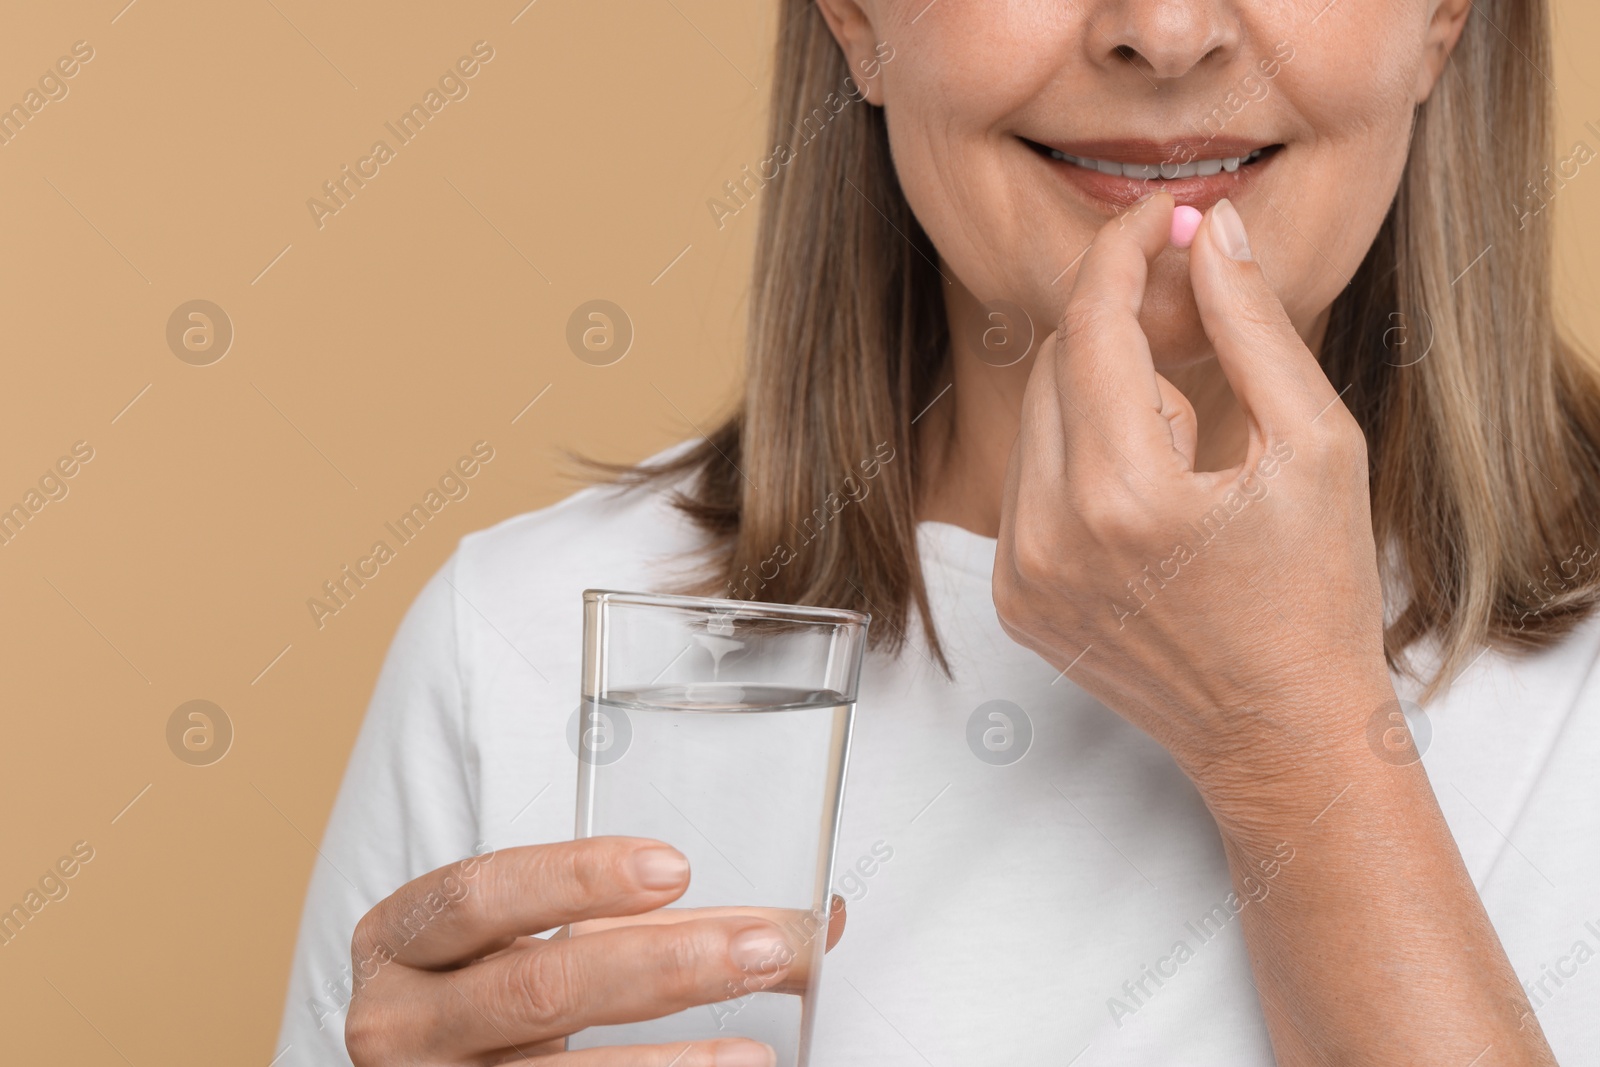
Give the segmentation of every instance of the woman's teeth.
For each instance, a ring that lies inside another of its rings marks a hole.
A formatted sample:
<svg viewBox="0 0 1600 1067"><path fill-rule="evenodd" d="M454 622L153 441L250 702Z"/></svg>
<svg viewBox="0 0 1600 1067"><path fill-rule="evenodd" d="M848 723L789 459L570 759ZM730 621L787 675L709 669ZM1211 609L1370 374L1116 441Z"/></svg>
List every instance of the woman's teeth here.
<svg viewBox="0 0 1600 1067"><path fill-rule="evenodd" d="M1049 149L1051 158L1109 175L1145 180L1165 179L1170 180L1197 176L1206 177L1222 172L1234 173L1243 164L1253 162L1263 154L1264 149L1256 149L1245 156L1193 161L1186 163L1166 162L1159 164L1130 164L1079 157Z"/></svg>

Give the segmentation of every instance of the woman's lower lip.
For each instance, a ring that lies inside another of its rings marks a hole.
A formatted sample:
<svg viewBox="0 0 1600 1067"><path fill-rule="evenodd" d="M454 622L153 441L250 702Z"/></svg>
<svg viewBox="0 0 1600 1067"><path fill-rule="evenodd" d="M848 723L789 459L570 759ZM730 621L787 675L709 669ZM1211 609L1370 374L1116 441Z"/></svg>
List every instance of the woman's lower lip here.
<svg viewBox="0 0 1600 1067"><path fill-rule="evenodd" d="M1110 175L1037 153L1036 157L1102 208L1114 212L1128 208L1148 194L1160 191L1170 193L1178 205L1188 205L1204 212L1224 198L1237 199L1281 153L1275 151L1233 172L1223 171L1213 175L1170 179L1141 179Z"/></svg>

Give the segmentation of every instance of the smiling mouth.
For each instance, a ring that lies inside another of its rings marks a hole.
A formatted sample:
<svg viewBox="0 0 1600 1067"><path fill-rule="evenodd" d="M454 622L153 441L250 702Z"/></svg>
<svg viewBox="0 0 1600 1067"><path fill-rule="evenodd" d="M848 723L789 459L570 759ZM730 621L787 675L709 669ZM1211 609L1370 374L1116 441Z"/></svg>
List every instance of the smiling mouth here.
<svg viewBox="0 0 1600 1067"><path fill-rule="evenodd" d="M1268 149L1259 147L1242 157L1234 156L1187 162L1180 164L1172 160L1158 164L1126 163L1075 156L1057 150L1038 146L1052 158L1103 174L1143 180L1174 180L1198 176L1204 177L1223 172L1232 173L1260 159Z"/></svg>
<svg viewBox="0 0 1600 1067"><path fill-rule="evenodd" d="M1254 144L1230 139L1163 144L1139 141L1112 141L1076 146L1083 155L1025 138L1018 138L1039 156L1056 164L1059 173L1095 201L1112 208L1129 206L1154 188L1168 190L1179 204L1187 204L1204 210L1225 196L1234 195L1284 148L1284 144Z"/></svg>

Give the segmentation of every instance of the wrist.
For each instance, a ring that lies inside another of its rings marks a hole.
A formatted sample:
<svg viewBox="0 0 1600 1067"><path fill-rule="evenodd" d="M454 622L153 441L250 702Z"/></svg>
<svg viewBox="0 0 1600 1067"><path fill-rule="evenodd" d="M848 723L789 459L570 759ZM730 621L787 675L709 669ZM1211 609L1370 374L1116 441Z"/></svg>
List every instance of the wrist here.
<svg viewBox="0 0 1600 1067"><path fill-rule="evenodd" d="M1233 708L1228 717L1235 727L1205 754L1179 761L1224 833L1272 836L1313 825L1329 807L1353 788L1371 794L1428 787L1387 672L1381 679L1348 680L1340 686L1314 687L1298 694L1285 691L1258 706Z"/></svg>

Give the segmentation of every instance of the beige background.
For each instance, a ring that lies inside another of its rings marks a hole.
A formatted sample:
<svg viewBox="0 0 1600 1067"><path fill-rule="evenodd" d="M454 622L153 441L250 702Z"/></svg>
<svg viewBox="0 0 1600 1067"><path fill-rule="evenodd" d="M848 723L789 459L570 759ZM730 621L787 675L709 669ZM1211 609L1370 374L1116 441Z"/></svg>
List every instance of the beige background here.
<svg viewBox="0 0 1600 1067"><path fill-rule="evenodd" d="M0 954L0 1061L86 1064L270 1063L293 936L317 841L382 656L402 612L462 534L566 495L554 448L632 460L708 426L734 396L754 211L715 227L705 201L765 151L762 120L775 19L772 3L743 0L636 0L627 4L500 0L443 5L315 4L305 0L98 0L9 10L0 43L0 106L20 99L75 41L88 40L95 55L0 153L0 306L7 349L0 401L0 508L16 503L80 440L95 454L0 552L5 735L0 744L0 908L18 902L75 842L88 841L95 856ZM320 630L305 605L481 439L494 446L495 459ZM417 100L480 39L495 53L417 137L319 229L305 204ZM1600 178L1586 169L1556 197L1566 312L1580 338L1600 342L1589 241L1600 231ZM1600 150L1600 84L1582 75L1600 20L1588 0L1560 2L1561 156L1579 139ZM621 304L637 330L627 357L604 368L577 360L564 341L569 314L595 297ZM180 762L165 737L173 709L194 698L219 704L236 730L226 758L206 767ZM168 317L193 298L216 302L236 330L226 357L204 367L179 361L166 343Z"/></svg>

